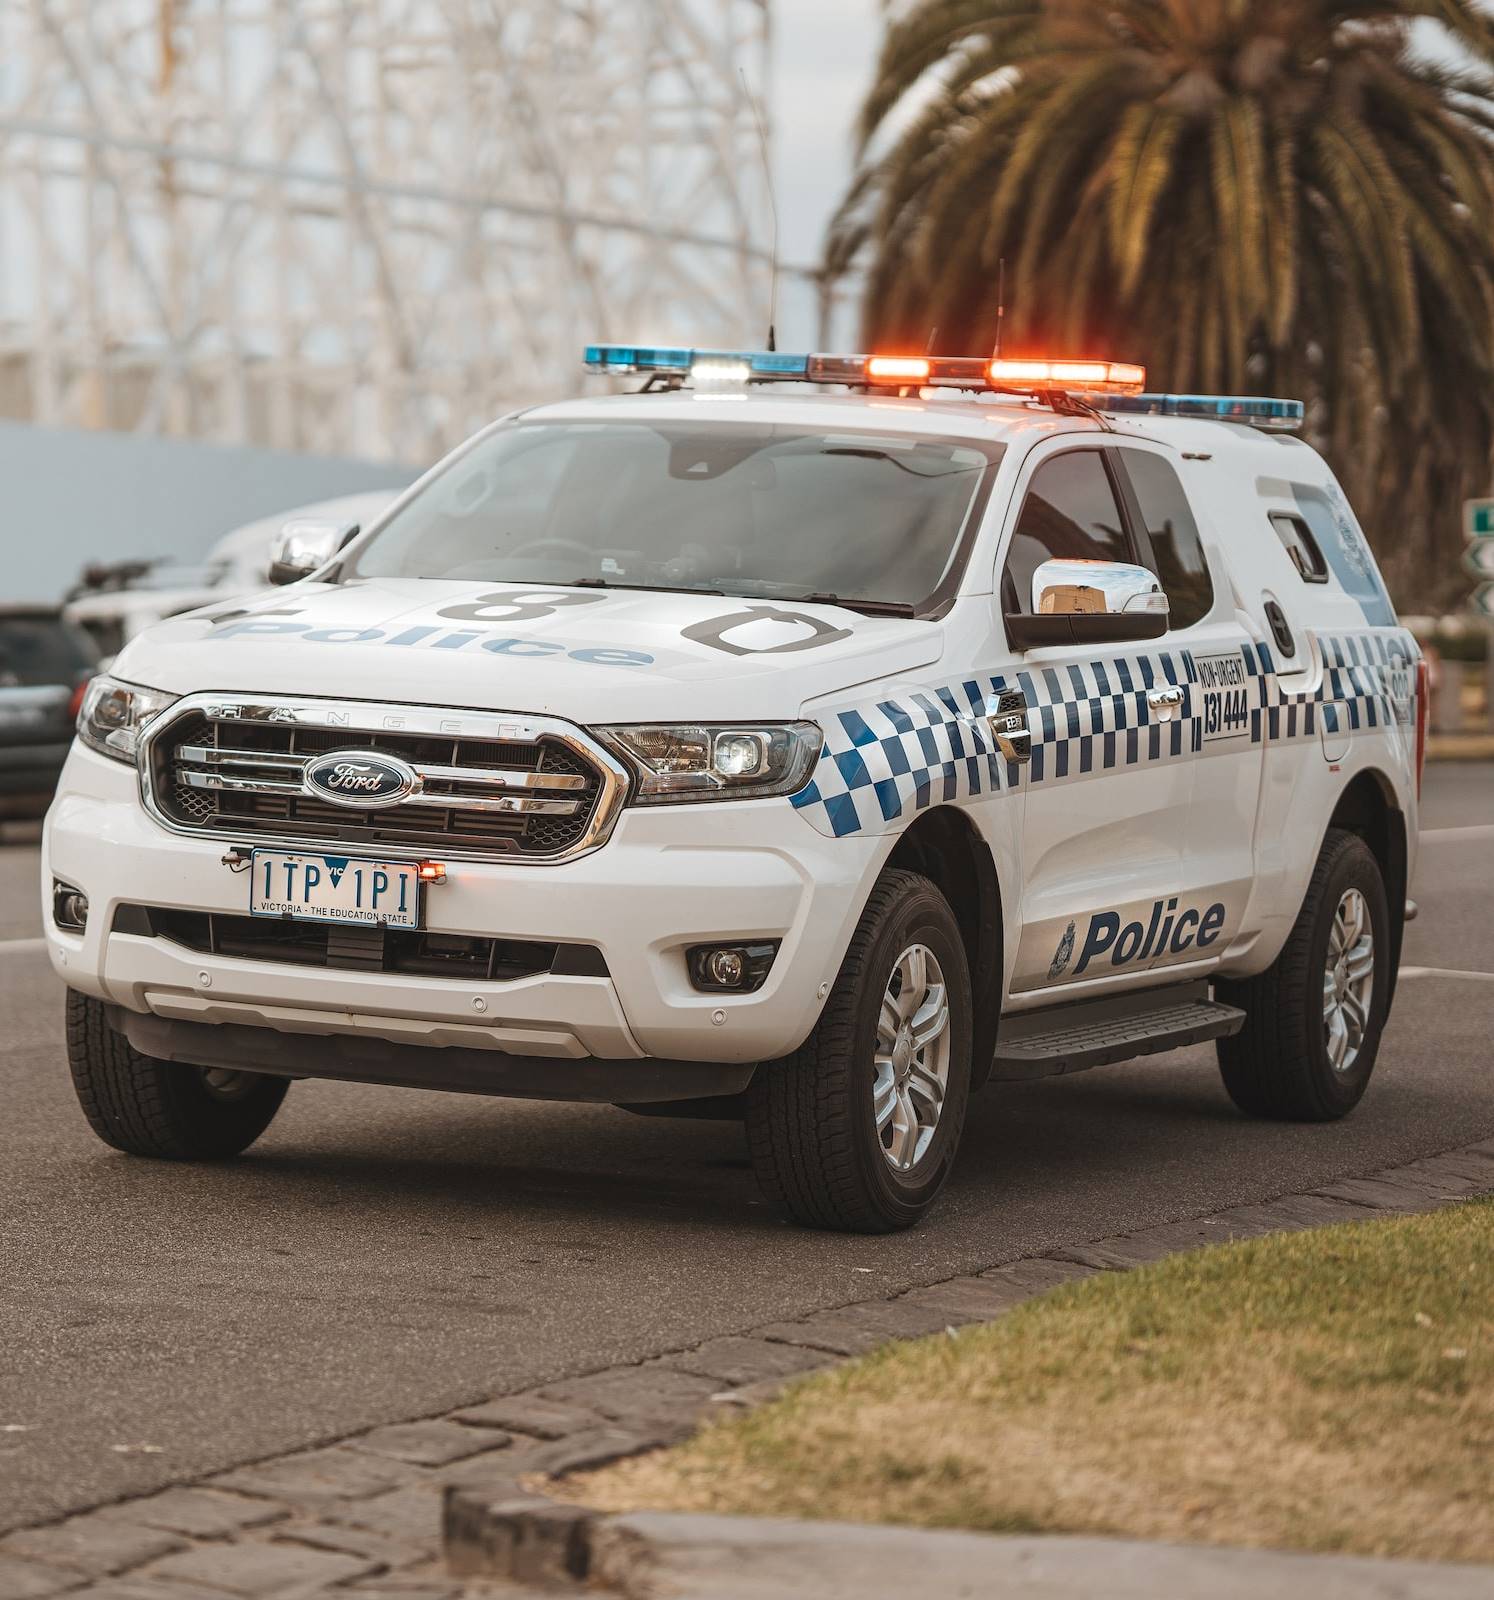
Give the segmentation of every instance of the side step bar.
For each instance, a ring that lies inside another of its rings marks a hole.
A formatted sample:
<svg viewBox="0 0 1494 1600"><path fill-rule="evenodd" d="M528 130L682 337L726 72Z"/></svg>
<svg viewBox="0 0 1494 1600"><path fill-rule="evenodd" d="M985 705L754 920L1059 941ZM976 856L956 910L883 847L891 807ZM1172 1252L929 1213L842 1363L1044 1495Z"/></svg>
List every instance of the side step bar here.
<svg viewBox="0 0 1494 1600"><path fill-rule="evenodd" d="M1236 1034L1246 1021L1243 1010L1210 999L1207 980L1112 998L1080 1002L1002 1018L990 1081L1014 1081L1066 1074Z"/></svg>

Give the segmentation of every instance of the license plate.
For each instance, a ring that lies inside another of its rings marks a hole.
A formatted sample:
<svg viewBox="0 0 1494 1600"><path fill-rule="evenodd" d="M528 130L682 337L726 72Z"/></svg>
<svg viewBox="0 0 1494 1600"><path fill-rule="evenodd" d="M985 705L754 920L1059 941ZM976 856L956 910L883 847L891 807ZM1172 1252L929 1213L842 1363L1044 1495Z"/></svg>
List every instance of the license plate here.
<svg viewBox="0 0 1494 1600"><path fill-rule="evenodd" d="M416 928L420 926L421 887L416 866L412 863L372 860L320 854L290 853L254 850L251 864L250 907L251 915L314 921Z"/></svg>

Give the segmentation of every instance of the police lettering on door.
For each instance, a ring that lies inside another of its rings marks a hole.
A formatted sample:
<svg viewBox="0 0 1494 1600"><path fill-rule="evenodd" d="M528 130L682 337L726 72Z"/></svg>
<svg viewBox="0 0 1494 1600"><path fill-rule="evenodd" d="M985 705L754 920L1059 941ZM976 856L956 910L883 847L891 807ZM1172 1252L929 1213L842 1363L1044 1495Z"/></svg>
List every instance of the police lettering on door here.
<svg viewBox="0 0 1494 1600"><path fill-rule="evenodd" d="M1177 898L1154 902L1149 919L1123 924L1120 914L1113 911L1100 912L1091 918L1073 975L1080 978L1092 964L1107 956L1110 967L1128 966L1137 962L1183 955L1192 948L1206 949L1216 943L1224 927L1227 911L1222 903L1211 904L1207 909L1186 908L1179 913ZM1070 923L1050 971L1050 979L1058 977L1065 969L1076 942L1074 926Z"/></svg>

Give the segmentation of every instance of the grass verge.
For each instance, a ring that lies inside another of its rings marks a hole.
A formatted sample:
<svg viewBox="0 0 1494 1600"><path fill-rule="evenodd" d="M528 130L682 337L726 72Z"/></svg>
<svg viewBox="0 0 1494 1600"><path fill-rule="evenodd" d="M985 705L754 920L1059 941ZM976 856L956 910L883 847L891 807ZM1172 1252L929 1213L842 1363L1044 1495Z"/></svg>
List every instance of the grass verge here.
<svg viewBox="0 0 1494 1600"><path fill-rule="evenodd" d="M1028 1302L994 1323L886 1349L796 1384L778 1401L738 1420L716 1423L682 1446L570 1480L569 1495L604 1510L678 1509L1016 1532L1094 1532L1183 1541L1465 1561L1494 1561L1494 1203L1486 1198L1421 1216L1264 1237L1181 1255L1131 1273L1098 1275Z"/></svg>

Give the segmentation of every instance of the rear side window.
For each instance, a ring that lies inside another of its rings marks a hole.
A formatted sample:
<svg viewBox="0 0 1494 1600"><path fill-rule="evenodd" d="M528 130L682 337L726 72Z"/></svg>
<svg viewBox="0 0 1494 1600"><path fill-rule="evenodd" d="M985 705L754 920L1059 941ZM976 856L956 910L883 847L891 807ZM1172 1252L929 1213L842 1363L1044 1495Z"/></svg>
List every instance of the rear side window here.
<svg viewBox="0 0 1494 1600"><path fill-rule="evenodd" d="M1189 628L1207 616L1213 605L1213 587L1197 524L1181 482L1171 464L1163 457L1139 450L1122 449L1121 453L1155 556L1155 571L1170 602L1170 629Z"/></svg>
<svg viewBox="0 0 1494 1600"><path fill-rule="evenodd" d="M1132 557L1122 517L1104 460L1097 450L1075 450L1056 456L1038 468L1030 484L1013 537L1002 582L1003 607L1010 614L1031 615L1032 575L1044 561L1053 558L1129 562Z"/></svg>
<svg viewBox="0 0 1494 1600"><path fill-rule="evenodd" d="M1302 579L1311 583L1327 583L1329 575L1327 563L1306 521L1301 517L1285 513L1272 513L1269 520Z"/></svg>

